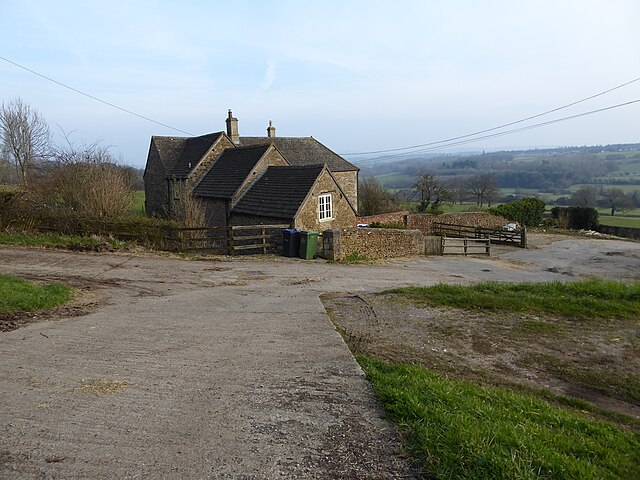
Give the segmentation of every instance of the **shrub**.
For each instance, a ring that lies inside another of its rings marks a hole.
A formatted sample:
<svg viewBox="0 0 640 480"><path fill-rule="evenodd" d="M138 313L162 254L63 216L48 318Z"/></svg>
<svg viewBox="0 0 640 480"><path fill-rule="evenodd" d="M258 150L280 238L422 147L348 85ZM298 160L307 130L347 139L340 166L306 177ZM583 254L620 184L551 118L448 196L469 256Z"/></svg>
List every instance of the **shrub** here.
<svg viewBox="0 0 640 480"><path fill-rule="evenodd" d="M590 207L554 207L551 211L553 218L558 219L558 224L561 228L572 229L594 229L598 224L598 219L599 215L597 209Z"/></svg>
<svg viewBox="0 0 640 480"><path fill-rule="evenodd" d="M495 208L490 209L489 212L506 218L509 220L518 222L522 226L538 226L543 220L543 216L545 208L545 202L536 198L524 198L524 199L501 205Z"/></svg>

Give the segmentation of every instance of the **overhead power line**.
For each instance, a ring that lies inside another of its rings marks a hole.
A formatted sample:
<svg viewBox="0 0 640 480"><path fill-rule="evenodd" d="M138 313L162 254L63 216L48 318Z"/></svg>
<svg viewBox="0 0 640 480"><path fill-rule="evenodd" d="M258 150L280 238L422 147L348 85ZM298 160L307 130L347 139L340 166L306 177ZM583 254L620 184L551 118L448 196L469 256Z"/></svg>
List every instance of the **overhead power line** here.
<svg viewBox="0 0 640 480"><path fill-rule="evenodd" d="M157 121L153 119L117 105L82 91L31 69L15 62L4 57L0 56L0 59L6 62L31 73L70 90L74 92L99 102L116 109L150 122L190 136L196 136L195 134L185 131L162 122Z"/></svg>
<svg viewBox="0 0 640 480"><path fill-rule="evenodd" d="M508 127L550 114L576 105L601 96L634 83L640 81L640 77L634 79L609 89L559 107L518 120L514 121L490 128L463 135L412 146L389 149L365 152L346 153L340 154L346 156L353 156L368 155L382 153L387 153L408 150L440 144L458 140L486 133Z"/></svg>
<svg viewBox="0 0 640 480"><path fill-rule="evenodd" d="M590 115L634 104L639 103L640 99L634 100L577 114L543 122L482 136L476 137L469 139L452 142L441 145L428 147L417 150L363 160L357 163L361 165L374 162L381 160L405 157L419 153L423 153L440 149L472 143L478 140L493 138L537 128Z"/></svg>
<svg viewBox="0 0 640 480"><path fill-rule="evenodd" d="M559 107L518 120L490 128L459 136L432 142L406 147L366 152L345 153L346 156L367 155L380 153L403 152L391 155L362 160L358 163L363 164L385 159L405 157L406 156L474 142L480 140L502 136L548 125L640 102L640 99L627 102L549 121L486 135L482 134L498 130L534 119L587 101L640 81L640 77L634 79L606 90ZM136 117L187 135L195 137L196 135L165 123L158 121L92 95L36 71L0 55L1 60L74 92Z"/></svg>

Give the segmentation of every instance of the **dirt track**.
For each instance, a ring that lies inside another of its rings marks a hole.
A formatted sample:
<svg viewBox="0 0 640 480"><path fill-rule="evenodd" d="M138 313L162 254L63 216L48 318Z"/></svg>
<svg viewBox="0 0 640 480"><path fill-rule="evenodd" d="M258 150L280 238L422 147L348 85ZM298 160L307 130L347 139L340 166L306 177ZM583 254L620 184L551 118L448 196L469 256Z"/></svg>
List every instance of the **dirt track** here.
<svg viewBox="0 0 640 480"><path fill-rule="evenodd" d="M362 373L328 319L317 296L326 291L375 291L392 286L444 282L569 280L586 275L638 280L640 273L640 244L614 241L534 237L534 248L526 251L504 250L493 259L429 258L399 260L382 264L349 266L280 258L198 261L120 254L84 254L0 247L0 271L48 281L65 281L98 295L101 306L87 315L34 324L0 335L0 478L395 478L412 472L394 453L399 445L392 426L385 420Z"/></svg>

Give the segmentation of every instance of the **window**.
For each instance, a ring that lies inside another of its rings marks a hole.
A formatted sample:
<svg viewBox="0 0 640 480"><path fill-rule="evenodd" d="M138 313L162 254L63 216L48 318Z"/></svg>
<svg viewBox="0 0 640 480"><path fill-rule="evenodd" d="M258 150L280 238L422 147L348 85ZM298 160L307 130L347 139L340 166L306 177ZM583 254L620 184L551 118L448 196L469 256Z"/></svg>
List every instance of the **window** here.
<svg viewBox="0 0 640 480"><path fill-rule="evenodd" d="M331 194L323 194L318 197L319 211L319 221L325 221L333 219L332 204L332 198Z"/></svg>

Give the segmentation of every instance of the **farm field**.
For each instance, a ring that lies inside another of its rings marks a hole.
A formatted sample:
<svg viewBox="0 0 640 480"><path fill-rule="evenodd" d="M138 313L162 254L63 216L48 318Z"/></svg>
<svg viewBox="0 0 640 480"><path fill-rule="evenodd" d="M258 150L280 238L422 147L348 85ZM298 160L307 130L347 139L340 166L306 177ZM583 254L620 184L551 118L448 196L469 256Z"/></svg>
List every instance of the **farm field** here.
<svg viewBox="0 0 640 480"><path fill-rule="evenodd" d="M640 228L640 216L614 215L616 216L604 215L601 214L599 217L599 223L605 225L625 227Z"/></svg>
<svg viewBox="0 0 640 480"><path fill-rule="evenodd" d="M637 435L624 430L640 431L640 354L638 347L639 283L627 285L595 281L572 284L527 285L481 284L474 287L438 285L428 288L404 288L375 294L325 295L322 299L336 327L366 371L391 417L398 423L408 443L408 450L424 464L426 475L440 478L501 478L539 478L527 472L565 472L569 478L634 478L640 471L634 452L639 448ZM512 456L508 445L517 441L519 456ZM600 459L576 452L602 451ZM570 309L561 298L572 298ZM620 456L610 464L603 458Z"/></svg>
<svg viewBox="0 0 640 480"><path fill-rule="evenodd" d="M137 190L133 192L133 202L130 211L131 215L142 216L146 216L145 209L145 194L144 190Z"/></svg>

